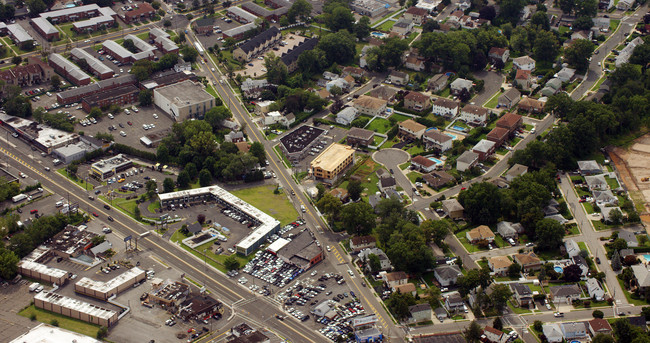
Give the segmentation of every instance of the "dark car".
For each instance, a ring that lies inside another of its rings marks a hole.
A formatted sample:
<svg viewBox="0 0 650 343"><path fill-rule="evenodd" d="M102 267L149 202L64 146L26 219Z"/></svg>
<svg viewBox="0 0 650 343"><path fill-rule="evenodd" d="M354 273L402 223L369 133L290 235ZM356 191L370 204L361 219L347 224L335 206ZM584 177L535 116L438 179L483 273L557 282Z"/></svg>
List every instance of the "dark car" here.
<svg viewBox="0 0 650 343"><path fill-rule="evenodd" d="M108 216L107 219L112 222L115 220L110 216Z"/></svg>
<svg viewBox="0 0 650 343"><path fill-rule="evenodd" d="M601 262L598 256L597 258L596 256L595 260L597 264L600 264Z"/></svg>
<svg viewBox="0 0 650 343"><path fill-rule="evenodd" d="M100 194L101 192L101 190L97 190L96 189L95 194Z"/></svg>
<svg viewBox="0 0 650 343"><path fill-rule="evenodd" d="M110 210L111 209L109 205L104 205L104 208L108 210Z"/></svg>

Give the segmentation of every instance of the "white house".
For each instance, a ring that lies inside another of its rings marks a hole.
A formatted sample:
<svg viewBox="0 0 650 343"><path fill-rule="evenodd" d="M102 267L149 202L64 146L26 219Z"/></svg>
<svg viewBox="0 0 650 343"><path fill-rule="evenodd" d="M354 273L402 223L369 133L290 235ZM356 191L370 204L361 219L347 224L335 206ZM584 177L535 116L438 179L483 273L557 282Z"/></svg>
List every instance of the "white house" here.
<svg viewBox="0 0 650 343"><path fill-rule="evenodd" d="M444 98L437 98L432 105L432 113L438 115L445 117L452 118L458 114L460 106L460 103L456 101Z"/></svg>
<svg viewBox="0 0 650 343"><path fill-rule="evenodd" d="M589 295L591 298L596 300L597 301L603 301L605 298L605 293L603 289L595 278L588 278L585 284L587 288Z"/></svg>
<svg viewBox="0 0 650 343"><path fill-rule="evenodd" d="M338 124L349 126L352 122L352 121L356 119L358 115L358 112L356 108L352 107L346 107L337 114L336 121Z"/></svg>
<svg viewBox="0 0 650 343"><path fill-rule="evenodd" d="M444 134L437 130L432 129L427 131L423 135L423 141L425 145L426 150L430 150L435 149L441 151L439 152L444 152L452 148L452 139L449 135Z"/></svg>
<svg viewBox="0 0 650 343"><path fill-rule="evenodd" d="M461 78L457 78L450 84L451 94L456 95L460 94L460 93L464 88L468 91L470 91L473 85L473 81L466 79Z"/></svg>
<svg viewBox="0 0 650 343"><path fill-rule="evenodd" d="M533 71L535 68L536 61L530 57L528 56L522 56L513 59L513 64L514 68L518 69L523 70Z"/></svg>
<svg viewBox="0 0 650 343"><path fill-rule="evenodd" d="M488 116L488 110L485 108L479 106L468 104L461 109L459 119L464 121L469 124L480 126L484 126L486 124Z"/></svg>
<svg viewBox="0 0 650 343"><path fill-rule="evenodd" d="M547 339L549 343L558 343L563 342L564 338L562 331L559 326L559 325L554 323L550 323L548 324L544 324L543 327L543 331L542 329L544 335Z"/></svg>
<svg viewBox="0 0 650 343"><path fill-rule="evenodd" d="M568 239L570 240L565 241L565 248L569 258L572 258L580 253L580 249L578 245L573 239Z"/></svg>
<svg viewBox="0 0 650 343"><path fill-rule="evenodd" d="M472 151L466 151L457 158L457 170L461 172L462 172L473 167L478 163L479 156L480 155Z"/></svg>

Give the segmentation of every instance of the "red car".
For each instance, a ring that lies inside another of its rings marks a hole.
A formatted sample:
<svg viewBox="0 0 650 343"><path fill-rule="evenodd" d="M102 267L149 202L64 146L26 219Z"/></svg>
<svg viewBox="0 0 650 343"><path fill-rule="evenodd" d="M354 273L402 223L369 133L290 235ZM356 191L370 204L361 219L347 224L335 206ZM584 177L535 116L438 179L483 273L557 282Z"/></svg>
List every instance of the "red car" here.
<svg viewBox="0 0 650 343"><path fill-rule="evenodd" d="M95 212L91 213L94 215L92 216L98 217L98 214Z"/></svg>
<svg viewBox="0 0 650 343"><path fill-rule="evenodd" d="M127 124L131 126L132 126L132 122L128 121Z"/></svg>
<svg viewBox="0 0 650 343"><path fill-rule="evenodd" d="M462 187L461 190L462 192L462 190L466 190L466 187Z"/></svg>

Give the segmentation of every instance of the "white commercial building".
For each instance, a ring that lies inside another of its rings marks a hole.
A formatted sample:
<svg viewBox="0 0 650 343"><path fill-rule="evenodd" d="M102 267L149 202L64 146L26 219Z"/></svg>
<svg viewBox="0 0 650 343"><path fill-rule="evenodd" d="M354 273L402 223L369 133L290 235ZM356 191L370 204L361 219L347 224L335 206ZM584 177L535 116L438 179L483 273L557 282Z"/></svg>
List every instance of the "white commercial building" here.
<svg viewBox="0 0 650 343"><path fill-rule="evenodd" d="M176 121L182 121L189 118L194 118L202 116L213 107L215 106L215 100L214 96L205 91L203 86L199 83L196 83L189 80L154 89L154 104L170 115Z"/></svg>
<svg viewBox="0 0 650 343"><path fill-rule="evenodd" d="M102 342L91 337L57 327L42 323L37 326L26 333L9 342L10 343L56 343L65 342L88 343L100 343Z"/></svg>

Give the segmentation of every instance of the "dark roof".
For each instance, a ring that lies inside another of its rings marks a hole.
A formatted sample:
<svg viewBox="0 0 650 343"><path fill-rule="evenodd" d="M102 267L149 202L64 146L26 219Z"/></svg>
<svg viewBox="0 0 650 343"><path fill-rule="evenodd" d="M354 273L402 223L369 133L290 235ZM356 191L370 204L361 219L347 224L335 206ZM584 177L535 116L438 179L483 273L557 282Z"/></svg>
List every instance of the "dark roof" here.
<svg viewBox="0 0 650 343"><path fill-rule="evenodd" d="M201 224L197 223L192 223L194 224L190 224L187 228L190 233L195 234L201 231L202 229L202 228Z"/></svg>
<svg viewBox="0 0 650 343"><path fill-rule="evenodd" d="M195 80L197 78L193 74L189 75L183 72L177 72L171 68L171 70L160 72L155 73L148 79L141 83L146 84L152 81L157 83L159 88L160 87L189 79Z"/></svg>
<svg viewBox="0 0 650 343"><path fill-rule="evenodd" d="M424 303L422 304L418 304L410 306L409 307L409 312L412 313L424 311L431 311L431 307L428 303Z"/></svg>
<svg viewBox="0 0 650 343"><path fill-rule="evenodd" d="M197 20L194 23L196 27L212 26L214 22L214 20L215 19L207 17L209 18L205 18Z"/></svg>
<svg viewBox="0 0 650 343"><path fill-rule="evenodd" d="M532 292L528 285L517 283L514 283L510 284L511 289L512 287L513 292L519 294L520 296L527 295L532 295Z"/></svg>
<svg viewBox="0 0 650 343"><path fill-rule="evenodd" d="M413 339L414 343L466 343L467 341L461 332L455 332L451 333L439 333L426 336L418 335L414 335Z"/></svg>
<svg viewBox="0 0 650 343"><path fill-rule="evenodd" d="M68 98L66 97L82 96L96 92L107 87L111 87L115 85L135 84L137 80L134 74L127 74L122 76L121 76L100 81L84 86L69 90L59 93L63 99Z"/></svg>
<svg viewBox="0 0 650 343"><path fill-rule="evenodd" d="M577 255L573 257L573 260L574 264L579 265L589 266L586 260L582 256L578 255Z"/></svg>
<svg viewBox="0 0 650 343"><path fill-rule="evenodd" d="M324 132L324 130L313 126L303 125L280 139L281 142L284 147L290 154L302 151L307 147Z"/></svg>
<svg viewBox="0 0 650 343"><path fill-rule="evenodd" d="M269 338L262 333L258 331L254 331L250 333L249 334L240 336L230 341L227 342L229 343L259 343L268 341Z"/></svg>
<svg viewBox="0 0 650 343"><path fill-rule="evenodd" d="M647 331L646 319L645 316L641 315L633 317L628 317L629 323L632 325L637 326L641 328L645 331Z"/></svg>
<svg viewBox="0 0 650 343"><path fill-rule="evenodd" d="M375 132L368 130L365 129L354 127L350 129L348 133L348 137L350 137L365 140L372 138Z"/></svg>
<svg viewBox="0 0 650 343"><path fill-rule="evenodd" d="M396 186L396 181L394 177L390 176L388 177L382 177L380 180L381 186L385 188L386 187L391 187Z"/></svg>
<svg viewBox="0 0 650 343"><path fill-rule="evenodd" d="M252 38L248 41L238 46L246 53L253 50L259 46L263 44L270 39L281 32L274 26Z"/></svg>
<svg viewBox="0 0 650 343"><path fill-rule="evenodd" d="M311 50L315 48L318 42L318 38L312 38L305 41L301 44L295 47L291 50L281 56L281 61L287 66L291 64L298 59L298 58L304 51Z"/></svg>
<svg viewBox="0 0 650 343"><path fill-rule="evenodd" d="M138 88L131 84L127 84L127 85L114 88L91 95L83 98L83 102L84 101L91 105L95 104L99 101L105 99L110 99L120 97L120 96L134 92L139 92Z"/></svg>

